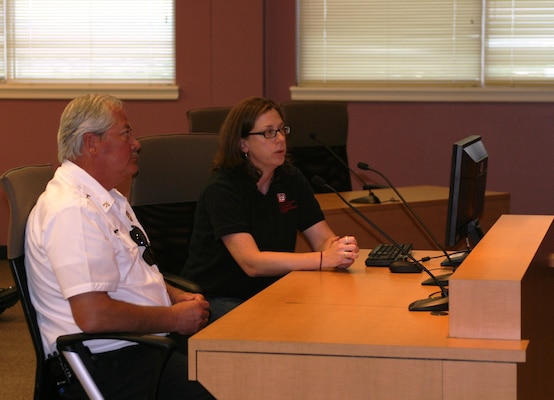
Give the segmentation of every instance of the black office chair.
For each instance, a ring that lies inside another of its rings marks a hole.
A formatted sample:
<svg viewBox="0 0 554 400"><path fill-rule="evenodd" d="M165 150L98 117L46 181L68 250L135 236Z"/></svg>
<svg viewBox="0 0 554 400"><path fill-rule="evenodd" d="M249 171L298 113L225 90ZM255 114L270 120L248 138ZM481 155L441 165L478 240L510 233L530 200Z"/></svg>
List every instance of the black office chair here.
<svg viewBox="0 0 554 400"><path fill-rule="evenodd" d="M328 101L297 101L293 100L279 104L285 116L285 123L291 127L291 134L288 140L288 152L295 164L309 180L315 175L322 177L329 185L340 191L351 191L352 187L349 169L344 164L348 165L347 149L348 119L347 106L346 102ZM317 193L329 191L312 183L313 190ZM342 164L324 145L332 149L343 161ZM311 137L311 133L316 135L320 142Z"/></svg>
<svg viewBox="0 0 554 400"><path fill-rule="evenodd" d="M189 125L189 132L200 132L219 133L221 127L231 108L232 107L221 106L217 107L202 107L191 109L186 112Z"/></svg>
<svg viewBox="0 0 554 400"><path fill-rule="evenodd" d="M19 293L16 286L12 286L5 288L0 288L0 315L7 309L13 306L18 302L19 298Z"/></svg>
<svg viewBox="0 0 554 400"><path fill-rule="evenodd" d="M173 341L165 337L150 335L119 333L91 334L78 333L61 336L57 339L58 350L63 356L47 359L43 347L35 310L30 298L25 267L24 242L26 221L31 210L53 175L53 170L50 164L25 166L8 170L0 177L0 181L6 193L10 209L10 217L7 252L14 280L18 288L24 313L35 351L36 361L34 399L39 400L60 398L60 387L76 377L90 399L103 399L102 395L88 371L92 363L91 356L84 344L87 340L100 339L119 339L137 343L158 349L160 354L158 363L151 379L151 386L146 398L155 399L160 376L166 361L176 346Z"/></svg>
<svg viewBox="0 0 554 400"><path fill-rule="evenodd" d="M141 149L139 155L139 170L132 181L130 191L130 202L138 218L148 235L160 269L167 276L180 273L188 256L189 241L192 232L197 201L200 194L211 173L213 158L217 150L219 137L216 133L189 133L151 136L139 138ZM200 288L189 282L192 287L182 289L192 292L202 292Z"/></svg>

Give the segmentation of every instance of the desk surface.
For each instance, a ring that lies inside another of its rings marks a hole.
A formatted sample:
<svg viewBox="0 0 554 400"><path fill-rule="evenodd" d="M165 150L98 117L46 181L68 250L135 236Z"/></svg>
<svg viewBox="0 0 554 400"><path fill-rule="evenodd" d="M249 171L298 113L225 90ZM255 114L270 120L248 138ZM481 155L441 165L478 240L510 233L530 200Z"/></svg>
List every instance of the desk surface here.
<svg viewBox="0 0 554 400"><path fill-rule="evenodd" d="M264 291L200 332L191 339L189 349L197 351L204 346L200 342L215 341L211 344L221 348L228 346L245 351L263 351L277 348L281 351L352 355L369 354L373 355L417 358L448 353L448 357L459 359L486 359L493 354L506 360L523 360L524 343L520 341L499 341L448 338L448 315L433 315L428 312L410 312L407 307L412 301L424 298L438 291L436 287L422 286L421 282L429 277L425 274L392 274L384 267L366 267L363 262L368 250L361 250L362 257L346 272L332 269L321 272L302 271L290 273ZM414 251L415 256L438 255L436 251ZM430 268L437 268L440 260L428 262ZM434 273L449 272L441 269ZM330 350L335 344L341 347Z"/></svg>
<svg viewBox="0 0 554 400"><path fill-rule="evenodd" d="M438 289L419 284L428 276L424 274L392 274L384 267L364 267L364 256L369 250L362 250L362 255L349 271L325 270L321 272L292 272L230 313L193 336L189 341L189 377L201 382L219 398L255 398L263 393L264 398L288 398L283 393L301 390L310 398L337 398L339 392L345 398L365 398L370 393L377 398L420 398L425 392L426 398L455 398L460 395L444 396L446 386L456 393L461 389L458 376L461 372L474 375L473 379L499 379L498 385L490 385L488 390L498 398L513 398L515 385L500 382L515 374L513 369L506 370L504 366L524 361L528 342L524 340L490 340L453 338L448 336L448 316L407 310L412 301L425 298ZM331 382L328 387L305 389L311 378ZM390 379L397 374L405 376L405 385L399 385ZM438 255L432 251L416 251L416 257ZM306 383L290 374L300 368ZM437 268L441 258L427 262L428 268ZM392 391L399 397L388 397ZM492 367L502 364L501 370Z"/></svg>

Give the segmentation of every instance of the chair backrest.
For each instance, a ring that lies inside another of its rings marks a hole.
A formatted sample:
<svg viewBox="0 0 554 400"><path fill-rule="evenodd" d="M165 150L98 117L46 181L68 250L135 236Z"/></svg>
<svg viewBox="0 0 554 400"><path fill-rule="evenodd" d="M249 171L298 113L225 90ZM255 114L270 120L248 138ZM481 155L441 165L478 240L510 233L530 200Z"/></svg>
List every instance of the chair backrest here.
<svg viewBox="0 0 554 400"><path fill-rule="evenodd" d="M0 179L1 182L8 199L10 210L10 220L9 224L7 254L9 259L14 259L20 256L24 255L25 229L28 216L40 195L45 189L48 182L52 179L54 172L51 164L43 164L41 165L31 165L14 168L5 172Z"/></svg>
<svg viewBox="0 0 554 400"><path fill-rule="evenodd" d="M189 125L189 132L202 132L219 133L221 127L231 108L232 107L221 106L217 107L204 107L191 109L186 112Z"/></svg>
<svg viewBox="0 0 554 400"><path fill-rule="evenodd" d="M347 106L346 102L330 101L288 101L280 105L285 117L285 123L291 127L291 134L288 140L288 152L297 167L301 170L309 181L315 174L325 179L329 185L340 191L351 191L352 187L349 170L330 153L321 143L309 136L314 133L320 141L329 147L348 165L347 149L348 117ZM315 192L321 192L326 190L312 184Z"/></svg>
<svg viewBox="0 0 554 400"><path fill-rule="evenodd" d="M50 378L50 374L46 367L45 357L35 310L31 302L27 281L24 258L25 228L28 217L38 198L45 188L49 180L53 177L54 171L50 164L32 165L11 169L3 174L0 180L8 199L10 211L10 220L8 234L7 253L15 283L20 293L21 302L35 351L36 357L36 367L34 399L57 398L58 396L55 384Z"/></svg>
<svg viewBox="0 0 554 400"><path fill-rule="evenodd" d="M176 274L180 273L188 255L188 248L194 221L194 215L198 198L211 172L213 158L217 150L219 137L216 133L195 133L149 136L138 139L141 145L139 157L139 171L132 181L130 191L130 202L139 220L149 236L160 270Z"/></svg>

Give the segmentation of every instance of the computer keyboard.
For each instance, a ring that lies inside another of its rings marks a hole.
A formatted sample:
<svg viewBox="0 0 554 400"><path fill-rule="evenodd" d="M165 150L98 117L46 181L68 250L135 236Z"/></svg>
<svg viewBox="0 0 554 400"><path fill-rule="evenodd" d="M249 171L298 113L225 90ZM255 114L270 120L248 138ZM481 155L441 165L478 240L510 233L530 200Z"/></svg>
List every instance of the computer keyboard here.
<svg viewBox="0 0 554 400"><path fill-rule="evenodd" d="M391 263L395 261L404 259L406 253L410 254L414 244L399 244L404 250L404 252L391 243L381 243L371 250L365 262L366 266L384 266L388 267Z"/></svg>

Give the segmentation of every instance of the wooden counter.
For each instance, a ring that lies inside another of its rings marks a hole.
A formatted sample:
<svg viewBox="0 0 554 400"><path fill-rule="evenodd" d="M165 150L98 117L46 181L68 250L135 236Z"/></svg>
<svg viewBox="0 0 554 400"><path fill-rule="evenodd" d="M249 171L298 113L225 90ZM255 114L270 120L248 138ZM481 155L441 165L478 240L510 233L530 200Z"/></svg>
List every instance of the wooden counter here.
<svg viewBox="0 0 554 400"><path fill-rule="evenodd" d="M319 399L442 399L451 400L482 399L539 399L554 398L552 329L554 324L554 313L549 303L554 291L554 217L505 215L498 221L451 278L450 295L450 312L446 315L407 311L410 302L430 296L437 289L419 284L428 276L424 274L391 274L387 268L365 267L361 256L349 271L293 272L192 337L189 342L189 378L199 381L219 399L277 399L292 398ZM427 262L426 266L438 274L440 257ZM437 255L437 251L415 251L416 258Z"/></svg>
<svg viewBox="0 0 554 400"><path fill-rule="evenodd" d="M438 249L435 243L401 202L392 189L377 189L373 191L381 200L381 204L354 204L359 210L399 243L414 243L414 248L425 249ZM398 190L440 242L444 244L445 238L449 191L448 187L424 185L397 188ZM338 236L355 235L361 248L374 248L378 243L389 242L375 231L346 205L333 193L325 193L316 195L328 223ZM484 232L488 231L500 216L510 212L510 193L487 191L486 196L485 210L480 222ZM349 201L368 195L366 191L353 191L341 193ZM303 236L299 235L297 243L297 251L309 251L309 246ZM463 244L457 248L464 248Z"/></svg>

